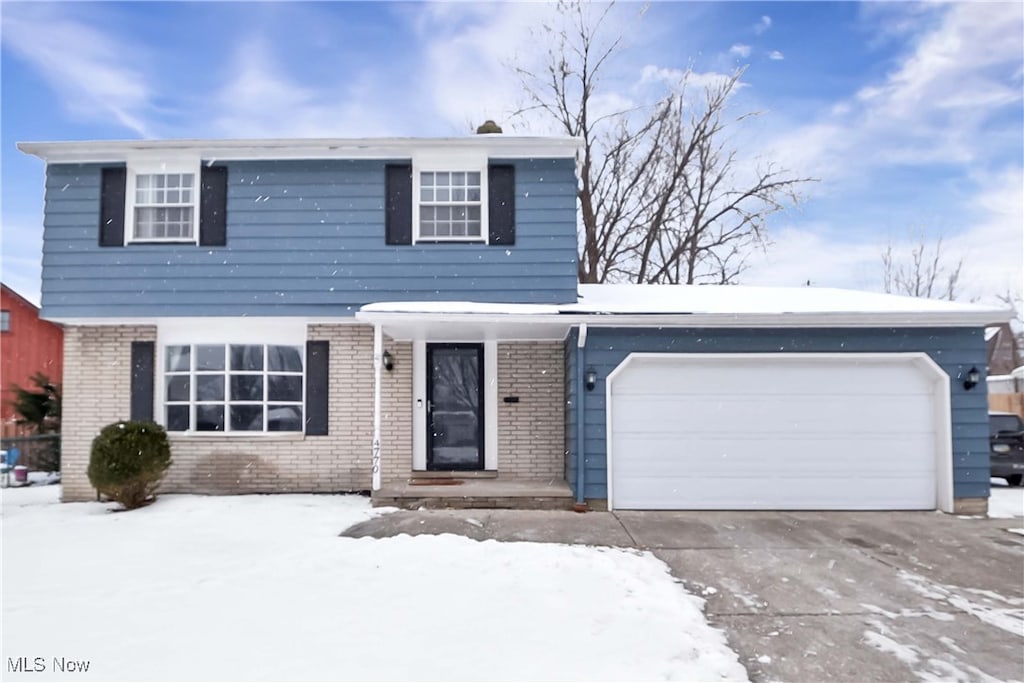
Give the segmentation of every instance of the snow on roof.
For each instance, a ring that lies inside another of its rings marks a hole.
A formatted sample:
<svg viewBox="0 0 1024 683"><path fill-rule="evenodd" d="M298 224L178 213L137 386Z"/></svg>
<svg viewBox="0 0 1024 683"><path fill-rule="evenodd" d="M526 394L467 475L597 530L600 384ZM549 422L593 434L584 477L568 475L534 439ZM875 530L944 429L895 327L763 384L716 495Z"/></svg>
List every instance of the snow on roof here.
<svg viewBox="0 0 1024 683"><path fill-rule="evenodd" d="M556 305L521 304L506 304L462 301L420 301L416 302L384 302L365 305L360 308L360 312L381 313L405 313L450 314L500 315L556 315L560 313L560 306Z"/></svg>
<svg viewBox="0 0 1024 683"><path fill-rule="evenodd" d="M811 287L770 287L727 285L684 285L580 284L578 304L561 307L563 311L586 313L688 313L693 314L702 313L731 315L754 314L867 313L977 313L987 311L997 314L992 320L1003 319L1002 310L978 305L853 290Z"/></svg>
<svg viewBox="0 0 1024 683"><path fill-rule="evenodd" d="M462 301L402 302L383 302L362 306L359 317L369 320L383 314L419 314L426 317L452 316L531 317L544 316L552 323L556 317L568 325L576 318L597 324L628 322L642 324L644 318L658 317L658 324L718 325L769 324L809 326L813 325L894 326L952 325L979 326L1008 319L1010 311L978 305L841 289L802 287L766 287L719 285L667 285L579 284L577 302L551 305L482 303Z"/></svg>

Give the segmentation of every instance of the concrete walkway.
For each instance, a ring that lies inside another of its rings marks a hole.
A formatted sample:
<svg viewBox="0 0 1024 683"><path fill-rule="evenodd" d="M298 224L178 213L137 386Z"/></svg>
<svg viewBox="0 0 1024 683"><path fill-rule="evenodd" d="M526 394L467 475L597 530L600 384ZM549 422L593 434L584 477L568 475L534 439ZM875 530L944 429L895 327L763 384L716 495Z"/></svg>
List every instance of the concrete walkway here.
<svg viewBox="0 0 1024 683"><path fill-rule="evenodd" d="M708 621L724 630L754 681L1024 680L1024 538L1005 529L1024 526L1021 520L964 519L932 512L839 513L759 512L645 512L589 513L495 510L399 511L350 528L343 535L356 537L454 533L480 540L553 542L647 549L664 561L691 592L705 597Z"/></svg>

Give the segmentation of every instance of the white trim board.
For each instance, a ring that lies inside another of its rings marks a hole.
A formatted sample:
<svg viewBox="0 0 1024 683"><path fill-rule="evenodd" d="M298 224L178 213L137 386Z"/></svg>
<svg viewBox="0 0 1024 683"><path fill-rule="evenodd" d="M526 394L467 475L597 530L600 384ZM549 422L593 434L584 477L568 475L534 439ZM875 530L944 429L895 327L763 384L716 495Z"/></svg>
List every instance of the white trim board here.
<svg viewBox="0 0 1024 683"><path fill-rule="evenodd" d="M426 471L427 453L427 441L426 437L427 423L426 411L427 381L427 344L436 342L420 339L413 341L413 380L412 403L413 418L412 423L412 471ZM498 446L498 362L496 341L468 341L467 343L482 343L484 354L484 438L483 442L484 454L484 470L497 472L499 459ZM439 341L435 343L450 343Z"/></svg>
<svg viewBox="0 0 1024 683"><path fill-rule="evenodd" d="M583 141L578 138L487 134L440 138L319 138L297 139L237 139L126 140L51 142L19 142L16 147L23 153L35 156L49 163L98 162L121 162L137 157L151 158L156 154L189 153L216 161L270 159L395 159L411 158L415 154L433 151L482 150L490 157L515 159L542 158L574 158Z"/></svg>

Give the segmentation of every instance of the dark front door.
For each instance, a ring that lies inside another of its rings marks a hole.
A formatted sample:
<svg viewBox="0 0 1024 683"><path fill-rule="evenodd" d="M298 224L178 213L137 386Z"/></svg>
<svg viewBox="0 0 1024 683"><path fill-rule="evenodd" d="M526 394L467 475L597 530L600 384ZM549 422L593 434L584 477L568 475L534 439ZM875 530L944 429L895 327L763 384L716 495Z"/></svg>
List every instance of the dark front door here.
<svg viewBox="0 0 1024 683"><path fill-rule="evenodd" d="M483 439L483 346L479 344L428 344L427 349L428 376L427 381L428 408L427 423L427 470L481 470L484 466Z"/></svg>

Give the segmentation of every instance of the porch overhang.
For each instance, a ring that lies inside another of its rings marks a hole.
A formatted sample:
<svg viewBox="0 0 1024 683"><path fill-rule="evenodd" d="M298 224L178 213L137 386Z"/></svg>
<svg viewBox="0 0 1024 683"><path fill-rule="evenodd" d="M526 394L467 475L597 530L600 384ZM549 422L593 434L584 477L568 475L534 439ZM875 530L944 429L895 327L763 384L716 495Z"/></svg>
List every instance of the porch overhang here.
<svg viewBox="0 0 1024 683"><path fill-rule="evenodd" d="M562 341L573 325L579 323L570 320L554 306L532 305L496 305L490 311L487 304L474 304L475 310L471 311L459 306L438 306L436 310L375 310L376 304L358 311L355 316L358 321L379 326L385 335L396 341L428 340L432 342L541 341Z"/></svg>
<svg viewBox="0 0 1024 683"><path fill-rule="evenodd" d="M580 285L577 302L561 304L507 304L457 301L381 302L363 306L356 314L356 320L382 326L386 334L396 340L430 339L435 341L542 340L563 340L571 328L584 324L593 327L641 328L662 327L695 328L854 328L979 327L1010 319L1011 311L979 305L837 289L722 286L640 285Z"/></svg>

